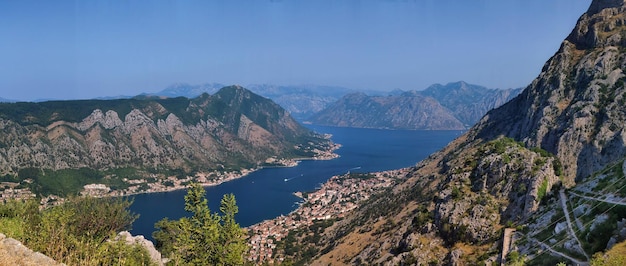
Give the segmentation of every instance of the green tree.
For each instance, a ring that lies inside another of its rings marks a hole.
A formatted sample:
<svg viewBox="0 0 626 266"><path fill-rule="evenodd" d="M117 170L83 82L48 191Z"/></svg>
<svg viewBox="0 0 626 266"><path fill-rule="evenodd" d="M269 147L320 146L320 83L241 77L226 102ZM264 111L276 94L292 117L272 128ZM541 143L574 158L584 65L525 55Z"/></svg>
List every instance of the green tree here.
<svg viewBox="0 0 626 266"><path fill-rule="evenodd" d="M211 213L207 201L204 188L198 184L192 183L185 198L185 210L192 213L192 217L184 217L176 221L171 221L166 218L156 223L155 226L158 230L153 235L162 253L167 254L174 265L242 265L244 261L244 255L247 250L244 232L236 222L234 217L238 210L234 195L230 194L223 197L220 208L221 216L216 213Z"/></svg>
<svg viewBox="0 0 626 266"><path fill-rule="evenodd" d="M235 198L233 194L228 194L223 196L220 206L220 211L222 214L221 219L222 221L220 227L220 241L222 250L222 254L220 264L229 265L240 265L244 263L244 259L243 255L247 250L247 244L245 240L245 232L236 222L234 217L238 213L238 209Z"/></svg>
<svg viewBox="0 0 626 266"><path fill-rule="evenodd" d="M156 231L152 233L153 239L155 239L155 246L162 254L166 256L170 256L174 251L174 244L176 240L176 236L180 234L181 230L179 221L172 221L167 218L164 218L155 224Z"/></svg>

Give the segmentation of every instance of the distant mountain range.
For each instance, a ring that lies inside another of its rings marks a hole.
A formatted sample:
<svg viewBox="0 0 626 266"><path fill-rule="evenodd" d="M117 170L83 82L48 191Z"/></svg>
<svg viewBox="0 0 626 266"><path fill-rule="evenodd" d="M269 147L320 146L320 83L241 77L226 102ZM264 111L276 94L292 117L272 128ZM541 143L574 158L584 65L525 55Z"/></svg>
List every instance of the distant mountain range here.
<svg viewBox="0 0 626 266"><path fill-rule="evenodd" d="M503 104L520 93L522 89L509 89L505 90L491 89L482 86L469 84L461 81L444 85L435 84L422 91L393 91L387 96L369 96L362 93L353 93L345 96L325 109L310 117L310 121L315 124L336 126L374 128L409 129L435 129L439 130L454 129L464 129L474 124L488 111Z"/></svg>
<svg viewBox="0 0 626 266"><path fill-rule="evenodd" d="M320 111L346 94L355 91L347 88L332 86L304 85L302 86L283 86L260 84L248 85L247 88L255 93L272 100L287 110L295 118L301 121ZM153 94L158 96L175 97L182 96L192 98L204 93L213 94L227 85L216 83L209 83L197 85L193 85L182 83L171 85L162 91Z"/></svg>
<svg viewBox="0 0 626 266"><path fill-rule="evenodd" d="M421 91L404 91L397 89L390 92L354 90L342 87L313 85L287 86L261 84L249 85L248 90L273 101L289 112L292 117L299 121L323 125L354 127L398 129L465 129L477 122L486 112L501 105L519 94L522 89L509 89L505 90L493 89L460 81L444 85L434 84ZM194 98L206 93L211 95L228 86L218 83L207 83L196 85L177 83L155 93L145 93L138 96L123 96L101 97L97 100L134 99L149 99L156 96L164 98L186 97ZM0 102L16 102L11 100L0 98ZM43 99L35 102L44 102Z"/></svg>
<svg viewBox="0 0 626 266"><path fill-rule="evenodd" d="M345 96L327 108L316 114L311 117L311 122L315 124L345 127L373 128L394 129L465 129L464 124L454 117L449 111L433 98L410 93L406 93L396 96L369 96L363 93L353 93Z"/></svg>

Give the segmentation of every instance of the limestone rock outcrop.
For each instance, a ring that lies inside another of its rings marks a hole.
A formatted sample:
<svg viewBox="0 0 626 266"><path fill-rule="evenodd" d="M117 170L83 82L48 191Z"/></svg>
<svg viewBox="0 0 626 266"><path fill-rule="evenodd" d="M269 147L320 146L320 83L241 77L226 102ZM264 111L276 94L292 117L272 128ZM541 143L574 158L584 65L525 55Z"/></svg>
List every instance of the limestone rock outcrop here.
<svg viewBox="0 0 626 266"><path fill-rule="evenodd" d="M139 245L146 249L151 259L155 264L160 266L164 265L166 261L162 257L161 253L155 248L153 242L144 238L142 235L134 236L127 231L122 231L124 232L120 232L116 238L117 241L123 241L130 245Z"/></svg>
<svg viewBox="0 0 626 266"><path fill-rule="evenodd" d="M66 264L59 263L41 253L33 251L23 245L18 241L12 238L7 238L4 234L0 233L0 265L12 265L33 266L48 265L52 266L59 265L64 265Z"/></svg>
<svg viewBox="0 0 626 266"><path fill-rule="evenodd" d="M193 99L181 98L151 98L110 100L59 101L36 103L0 103L0 175L16 174L23 168L49 169L53 170L86 168L99 169L125 168L150 169L154 171L181 169L187 173L213 169L238 169L256 167L271 157L286 158L314 156L313 150L327 150L330 141L300 125L280 106L239 86L224 87L214 95L205 94Z"/></svg>

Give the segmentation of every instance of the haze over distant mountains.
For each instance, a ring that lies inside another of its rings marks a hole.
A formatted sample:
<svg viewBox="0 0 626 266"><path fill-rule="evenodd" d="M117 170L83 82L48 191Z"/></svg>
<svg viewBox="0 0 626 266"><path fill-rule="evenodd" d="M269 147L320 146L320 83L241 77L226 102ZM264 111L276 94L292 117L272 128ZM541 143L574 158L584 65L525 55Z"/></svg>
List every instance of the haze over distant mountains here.
<svg viewBox="0 0 626 266"><path fill-rule="evenodd" d="M492 89L460 81L444 85L434 84L421 91L417 90L405 91L397 89L389 92L353 89L335 86L309 85L292 85L288 86L263 84L255 84L247 86L250 91L270 99L285 109L298 121L324 125L354 127L400 129L463 129L472 125L489 110L502 104L517 95L522 89ZM213 94L228 85L217 83L208 83L193 85L185 83L176 83L156 93L144 93L138 96L121 95L99 97L98 100L107 100L137 98L156 96L172 98L181 96L189 98L194 98L204 93ZM18 102L15 100L0 98L0 102ZM363 106L376 106L377 113ZM53 99L40 99L33 102L45 102ZM379 115L382 109L385 116ZM360 98L364 102L357 102Z"/></svg>
<svg viewBox="0 0 626 266"><path fill-rule="evenodd" d="M315 124L336 126L399 129L464 129L472 125L489 110L499 106L520 93L521 89L492 89L460 81L444 85L435 84L421 91L414 90L410 91L395 90L390 92L374 91L365 91L333 86L306 85L296 86L266 85L249 85L248 88L255 93L273 100L287 110L296 120L311 122ZM203 93L213 94L225 85L218 83L208 83L197 85L178 83L152 95L171 97L195 97Z"/></svg>
<svg viewBox="0 0 626 266"><path fill-rule="evenodd" d="M257 84L255 85L248 85L247 88L255 93L272 100L287 110L296 119L301 121L320 111L346 94L355 90L342 87L330 86L309 85L295 86L285 86L277 85ZM208 83L197 85L192 85L184 83L179 83L153 94L158 96L175 97L182 96L190 98L196 97L203 93L213 94L226 85L217 83Z"/></svg>
<svg viewBox="0 0 626 266"><path fill-rule="evenodd" d="M351 127L404 129L420 129L437 130L464 129L474 124L488 111L505 103L519 94L522 89L509 89L505 90L493 89L460 81L444 85L435 84L422 91L394 91L390 96L369 96L363 93L353 93L345 96L325 109L314 115L309 119L314 124Z"/></svg>

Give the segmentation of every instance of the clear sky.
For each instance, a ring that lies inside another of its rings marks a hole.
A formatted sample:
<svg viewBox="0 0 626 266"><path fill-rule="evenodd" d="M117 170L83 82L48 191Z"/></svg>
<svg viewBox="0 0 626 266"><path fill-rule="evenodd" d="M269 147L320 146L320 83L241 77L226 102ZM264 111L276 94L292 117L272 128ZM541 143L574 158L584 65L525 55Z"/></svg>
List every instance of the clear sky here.
<svg viewBox="0 0 626 266"><path fill-rule="evenodd" d="M190 0L156 1L96 1L84 0L0 1L0 97L21 100L46 98L69 99L135 94L159 91L172 84L182 82L193 84L215 82L227 84L332 85L360 89L386 90L399 89L422 89L434 83L444 83L462 80L492 88L512 88L526 86L537 76L546 60L555 53L561 43L590 4L591 0L454 0L303 1L297 0L253 1L194 1Z"/></svg>

